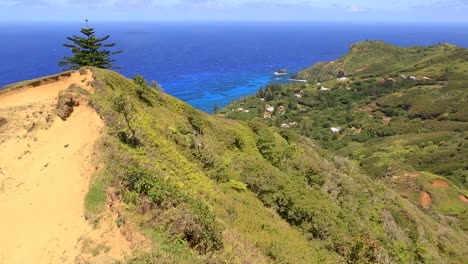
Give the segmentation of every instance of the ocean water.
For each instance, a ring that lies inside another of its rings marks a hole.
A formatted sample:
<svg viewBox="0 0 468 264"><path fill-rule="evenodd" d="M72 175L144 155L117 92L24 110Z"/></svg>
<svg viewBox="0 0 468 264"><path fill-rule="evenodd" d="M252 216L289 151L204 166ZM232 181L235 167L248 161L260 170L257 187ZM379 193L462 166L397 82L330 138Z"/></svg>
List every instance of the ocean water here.
<svg viewBox="0 0 468 264"><path fill-rule="evenodd" d="M270 82L286 82L290 75L317 62L333 60L346 53L350 45L358 41L373 40L380 40L400 46L432 45L442 42L447 42L468 48L468 24L378 24L298 22L294 23L238 22L199 22L195 23L181 22L160 22L156 23L101 23L91 24L95 29L98 36L111 34L110 42L117 42L117 47L125 52L115 56L117 66L123 67L119 72L128 77L138 74L142 75L149 81L154 80L160 83L166 92L175 96L206 112L211 112L215 103L222 107L234 99L254 93L261 87ZM76 23L46 23L36 24L20 23L10 24L0 24L0 86L19 81L56 73L62 70L55 64L65 55L69 55L69 51L60 44L66 43L66 37L78 33L83 24ZM289 74L278 79L272 72L284 68L288 69Z"/></svg>

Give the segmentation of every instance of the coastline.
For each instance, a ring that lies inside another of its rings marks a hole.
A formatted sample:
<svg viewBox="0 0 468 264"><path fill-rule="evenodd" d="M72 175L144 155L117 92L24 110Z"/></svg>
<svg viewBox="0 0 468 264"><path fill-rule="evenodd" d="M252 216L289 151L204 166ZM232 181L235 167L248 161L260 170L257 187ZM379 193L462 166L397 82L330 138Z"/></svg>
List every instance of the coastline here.
<svg viewBox="0 0 468 264"><path fill-rule="evenodd" d="M238 80L238 83L232 83L229 89L222 89L222 91L212 92L205 92L196 98L185 100L183 98L176 96L180 99L185 101L196 108L207 113L212 113L214 105L217 104L220 110L234 101L246 96L249 96L256 93L261 88L270 83L279 83L283 84L291 82L291 78L296 72L296 68L295 70L281 76L281 81L276 79L280 76L275 75L270 72L258 73L248 80Z"/></svg>

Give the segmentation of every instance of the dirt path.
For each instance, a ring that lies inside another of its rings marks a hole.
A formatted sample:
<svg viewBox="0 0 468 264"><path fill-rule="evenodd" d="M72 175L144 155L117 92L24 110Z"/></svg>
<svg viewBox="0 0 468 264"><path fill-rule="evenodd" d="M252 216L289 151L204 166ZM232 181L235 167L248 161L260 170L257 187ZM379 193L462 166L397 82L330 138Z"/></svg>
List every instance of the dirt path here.
<svg viewBox="0 0 468 264"><path fill-rule="evenodd" d="M7 118L7 123L0 128L0 264L33 263L74 263L81 250L78 244L79 239L93 228L85 221L83 203L88 187L90 175L96 170L93 164L94 154L94 144L99 137L104 126L102 121L95 111L85 105L78 106L69 119L64 122L54 114L57 93L74 83L85 86L86 81L92 79L91 73L80 75L77 71L69 77L37 87L28 87L0 94L0 116Z"/></svg>

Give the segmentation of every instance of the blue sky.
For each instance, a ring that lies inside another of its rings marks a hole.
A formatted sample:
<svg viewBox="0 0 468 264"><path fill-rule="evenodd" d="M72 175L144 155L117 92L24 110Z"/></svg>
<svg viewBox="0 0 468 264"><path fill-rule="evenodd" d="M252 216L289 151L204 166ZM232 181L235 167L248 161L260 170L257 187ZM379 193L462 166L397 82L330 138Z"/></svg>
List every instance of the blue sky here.
<svg viewBox="0 0 468 264"><path fill-rule="evenodd" d="M216 21L224 20L229 21L346 21L419 22L459 22L468 23L468 0L334 0L327 1L307 0L167 0L0 0L0 21L81 21L87 18L93 21L153 21L165 20L188 21L203 21L207 20Z"/></svg>

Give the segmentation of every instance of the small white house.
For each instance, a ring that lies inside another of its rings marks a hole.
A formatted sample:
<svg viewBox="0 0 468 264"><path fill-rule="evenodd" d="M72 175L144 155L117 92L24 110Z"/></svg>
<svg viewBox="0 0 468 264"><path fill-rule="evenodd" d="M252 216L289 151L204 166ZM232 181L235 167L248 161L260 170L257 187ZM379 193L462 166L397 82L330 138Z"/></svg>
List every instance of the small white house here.
<svg viewBox="0 0 468 264"><path fill-rule="evenodd" d="M281 124L282 129L283 128L287 128L286 129L291 127L289 126L291 125L285 123Z"/></svg>
<svg viewBox="0 0 468 264"><path fill-rule="evenodd" d="M335 134L340 133L342 130L342 128L340 127L331 127L331 131Z"/></svg>
<svg viewBox="0 0 468 264"><path fill-rule="evenodd" d="M271 113L274 112L274 107L270 106L268 106L267 108L266 106L266 111L271 112Z"/></svg>
<svg viewBox="0 0 468 264"><path fill-rule="evenodd" d="M301 97L302 99L302 95L298 93L295 93L294 95L295 97L300 99Z"/></svg>
<svg viewBox="0 0 468 264"><path fill-rule="evenodd" d="M237 108L238 112L243 112L244 110L244 108L238 108L238 110Z"/></svg>
<svg viewBox="0 0 468 264"><path fill-rule="evenodd" d="M342 82L344 82L348 80L348 78L346 77L340 77L342 78L337 78L337 81Z"/></svg>
<svg viewBox="0 0 468 264"><path fill-rule="evenodd" d="M330 91L330 88L327 88L322 86L320 90L323 91Z"/></svg>
<svg viewBox="0 0 468 264"><path fill-rule="evenodd" d="M243 111L245 113L249 113L251 111L247 109Z"/></svg>

